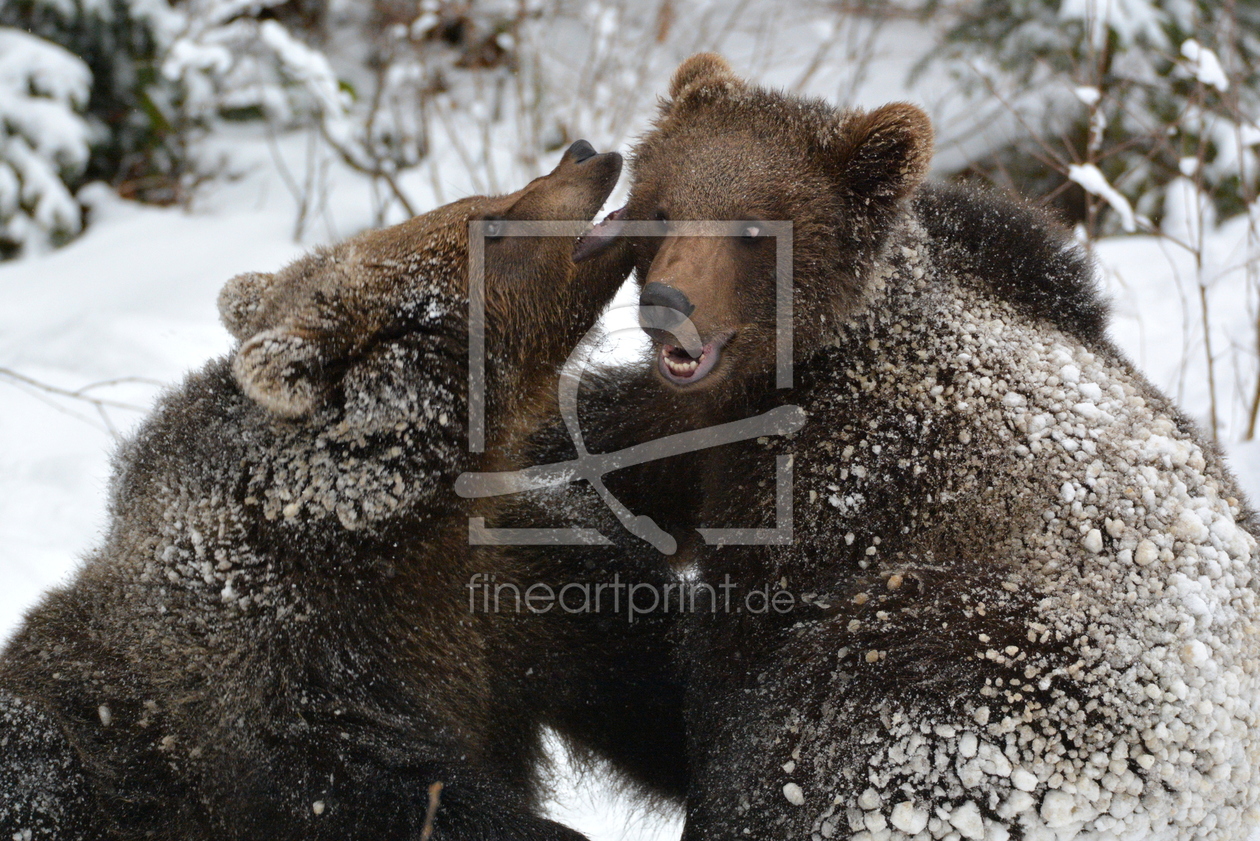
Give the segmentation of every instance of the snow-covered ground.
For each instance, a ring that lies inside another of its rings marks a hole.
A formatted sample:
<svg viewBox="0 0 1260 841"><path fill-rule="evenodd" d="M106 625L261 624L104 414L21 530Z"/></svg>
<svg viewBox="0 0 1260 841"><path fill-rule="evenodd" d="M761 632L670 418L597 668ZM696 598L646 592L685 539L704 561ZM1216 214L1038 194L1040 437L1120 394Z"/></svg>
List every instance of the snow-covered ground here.
<svg viewBox="0 0 1260 841"><path fill-rule="evenodd" d="M0 578L0 641L7 637L42 591L72 576L80 557L98 543L105 521L109 458L116 437L133 428L163 387L178 383L184 372L229 349L231 340L219 324L214 301L223 281L244 270L274 270L314 244L343 237L374 224L378 196L365 179L332 164L319 179L300 243L293 241L297 200L285 178L306 172L307 136L295 134L273 138L259 125L230 126L212 136L205 159L223 158L222 177L203 187L191 209L143 207L122 201L103 188L90 188L91 224L84 236L58 251L0 265ZM1257 374L1257 289L1242 267L1257 255L1243 219L1200 231L1202 262L1191 251L1149 236L1103 240L1096 249L1104 285L1116 304L1111 334L1158 386L1176 396L1189 415L1206 424L1211 413L1201 305L1207 301L1218 420L1222 440L1245 487L1260 500L1260 445L1241 442ZM922 53L926 31L900 21L886 26L860 79L838 61L811 76L804 88L834 100L870 106L902 97L927 103L945 136L940 155L957 160L960 139L975 139L942 82L929 79L907 89L905 71ZM680 825L677 815L644 814L596 772L577 776L562 769L553 814L599 841L677 838ZM458 131L433 151L437 163L405 184L419 205L426 209L476 188L478 178L458 156ZM741 72L773 84L792 85L800 79L813 53L803 47L778 52L795 57L780 63L766 57L765 42L735 33L721 46ZM601 150L614 142L624 150L648 121L653 96L642 96L627 129L591 139ZM834 35L807 21L781 27L779 42L806 44ZM9 371L70 392L101 383L83 393L110 404L98 406L26 384L5 373ZM653 91L663 91L669 68L662 60ZM545 171L559 153L538 164Z"/></svg>

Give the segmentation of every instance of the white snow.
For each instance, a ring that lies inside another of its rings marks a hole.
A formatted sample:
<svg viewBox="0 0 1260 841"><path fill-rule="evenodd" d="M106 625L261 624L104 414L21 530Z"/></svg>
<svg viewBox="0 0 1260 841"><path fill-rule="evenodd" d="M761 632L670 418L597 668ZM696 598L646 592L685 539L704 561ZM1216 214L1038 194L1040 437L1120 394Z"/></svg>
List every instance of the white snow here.
<svg viewBox="0 0 1260 841"><path fill-rule="evenodd" d="M1128 200L1111 185L1095 164L1070 164L1069 169L1069 179L1083 187L1086 191L1104 199L1118 214L1122 228L1127 232L1134 232L1137 227L1134 212Z"/></svg>
<svg viewBox="0 0 1260 841"><path fill-rule="evenodd" d="M317 96L317 101L327 114L340 114L348 107L350 100L349 94L341 89L337 77L324 54L310 48L298 40L276 21L268 20L260 25L260 35L264 43L276 53L285 70Z"/></svg>
<svg viewBox="0 0 1260 841"><path fill-rule="evenodd" d="M1040 813L1047 826L1053 829L1067 826L1074 822L1073 809L1076 800L1069 794L1062 791L1049 791L1043 798Z"/></svg>
<svg viewBox="0 0 1260 841"><path fill-rule="evenodd" d="M904 801L893 807L889 820L894 827L909 835L915 835L923 830L927 826L929 815L927 811L916 807L912 801Z"/></svg>
<svg viewBox="0 0 1260 841"><path fill-rule="evenodd" d="M949 816L949 822L964 838L973 839L983 839L985 834L984 829L984 822L978 807L973 801L966 801L953 809Z"/></svg>
<svg viewBox="0 0 1260 841"><path fill-rule="evenodd" d="M1075 88L1073 92L1078 99L1087 106L1092 107L1100 101L1102 95L1099 89L1093 86L1080 86Z"/></svg>
<svg viewBox="0 0 1260 841"><path fill-rule="evenodd" d="M1026 769L1019 768L1013 770L1011 774L1012 785L1018 790L1028 792L1034 791L1038 783L1037 777Z"/></svg>
<svg viewBox="0 0 1260 841"><path fill-rule="evenodd" d="M1160 27L1169 14L1158 0L1063 0L1059 8L1059 17L1064 20L1079 20L1086 26L1092 45L1096 48L1102 48L1109 30L1117 34L1122 44L1128 45L1141 38L1155 40L1160 38Z"/></svg>
<svg viewBox="0 0 1260 841"><path fill-rule="evenodd" d="M1199 189L1191 178L1182 176L1176 179L1167 186L1164 205L1164 217L1161 223L1161 231L1174 241L1192 250L1201 244L1204 232L1215 226L1215 210L1210 198Z"/></svg>
<svg viewBox="0 0 1260 841"><path fill-rule="evenodd" d="M0 26L0 218L0 236L28 248L41 249L53 234L77 232L80 228L80 210L60 177L61 172L80 173L88 160L89 126L77 112L87 103L91 80L90 70L81 59L58 46L18 30Z"/></svg>
<svg viewBox="0 0 1260 841"><path fill-rule="evenodd" d="M0 26L0 90L9 93L22 91L76 107L81 107L87 103L91 81L90 71L81 59L57 45L16 29ZM64 137L54 134L45 139L51 143L60 143Z"/></svg>
<svg viewBox="0 0 1260 841"><path fill-rule="evenodd" d="M1229 86L1229 80L1217 56L1212 50L1201 45L1194 39L1187 39L1181 46L1181 53L1188 61L1188 68L1197 80L1203 84L1216 88L1223 93Z"/></svg>

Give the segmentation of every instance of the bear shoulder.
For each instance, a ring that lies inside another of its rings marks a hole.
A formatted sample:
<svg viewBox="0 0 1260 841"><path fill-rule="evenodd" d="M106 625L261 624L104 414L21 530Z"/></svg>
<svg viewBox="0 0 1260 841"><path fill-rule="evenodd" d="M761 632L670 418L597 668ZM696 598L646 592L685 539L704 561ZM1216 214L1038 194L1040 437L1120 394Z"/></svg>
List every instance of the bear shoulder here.
<svg viewBox="0 0 1260 841"><path fill-rule="evenodd" d="M1046 213L1017 200L972 186L925 183L913 199L913 211L937 249L936 257L955 277L970 277L983 284L989 292L1029 318L1048 322L1092 346L1104 341L1109 308L1098 287L1093 261L1067 230Z"/></svg>

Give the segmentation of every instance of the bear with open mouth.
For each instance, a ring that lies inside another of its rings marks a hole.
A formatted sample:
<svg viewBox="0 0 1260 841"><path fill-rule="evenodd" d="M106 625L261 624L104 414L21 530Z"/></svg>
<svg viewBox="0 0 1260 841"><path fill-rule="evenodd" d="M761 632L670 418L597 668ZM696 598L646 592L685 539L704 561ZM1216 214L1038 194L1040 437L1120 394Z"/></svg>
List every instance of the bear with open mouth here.
<svg viewBox="0 0 1260 841"><path fill-rule="evenodd" d="M1106 315L1087 255L1043 215L1012 201L923 181L933 151L931 122L911 104L852 111L750 85L717 56L702 53L678 68L655 124L633 152L633 188L624 214L634 245L660 409L675 427L706 428L795 404L809 416L801 431L709 448L696 460L686 500L698 528L742 528L768 537L757 546L693 533L671 562L690 581L772 593L773 611L742 603L685 617L678 655L685 681L690 772L685 841L745 838L886 839L1247 838L1260 805L1260 637L1257 633L1257 519L1212 445L1106 338ZM791 299L778 294L783 248L782 223L790 223ZM785 375L780 316L786 306L792 333ZM717 237L695 227L718 223L739 228Z"/></svg>

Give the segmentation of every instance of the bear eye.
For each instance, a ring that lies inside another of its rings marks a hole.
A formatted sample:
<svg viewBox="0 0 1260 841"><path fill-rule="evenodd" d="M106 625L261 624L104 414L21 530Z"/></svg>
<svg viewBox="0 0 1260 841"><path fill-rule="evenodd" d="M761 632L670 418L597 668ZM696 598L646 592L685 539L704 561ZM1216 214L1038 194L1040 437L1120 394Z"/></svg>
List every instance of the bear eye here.
<svg viewBox="0 0 1260 841"><path fill-rule="evenodd" d="M741 234L742 238L747 239L755 239L761 237L762 233L762 226L758 224L750 224L743 227Z"/></svg>
<svg viewBox="0 0 1260 841"><path fill-rule="evenodd" d="M497 239L502 237L505 226L504 221L500 218L488 217L485 219L484 234L487 239Z"/></svg>

